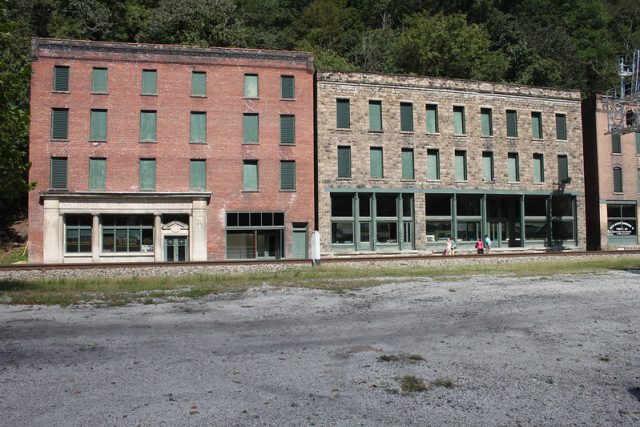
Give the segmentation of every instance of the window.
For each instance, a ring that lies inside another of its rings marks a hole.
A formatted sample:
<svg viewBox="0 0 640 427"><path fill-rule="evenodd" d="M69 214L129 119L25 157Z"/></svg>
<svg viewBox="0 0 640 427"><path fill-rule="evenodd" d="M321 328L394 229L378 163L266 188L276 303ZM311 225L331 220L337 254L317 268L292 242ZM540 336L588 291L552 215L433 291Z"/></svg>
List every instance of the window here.
<svg viewBox="0 0 640 427"><path fill-rule="evenodd" d="M383 166L383 147L370 147L370 174L371 178L375 179L379 179L384 177Z"/></svg>
<svg viewBox="0 0 640 427"><path fill-rule="evenodd" d="M544 166L543 155L539 153L533 153L533 161L534 183L540 183L544 182Z"/></svg>
<svg viewBox="0 0 640 427"><path fill-rule="evenodd" d="M567 140L566 116L565 114L557 114L555 115L556 121L556 136L557 140L563 140L563 141Z"/></svg>
<svg viewBox="0 0 640 427"><path fill-rule="evenodd" d="M351 147L347 146L338 146L338 178L351 178Z"/></svg>
<svg viewBox="0 0 640 427"><path fill-rule="evenodd" d="M440 171L439 150L437 149L427 149L427 180L440 180Z"/></svg>
<svg viewBox="0 0 640 427"><path fill-rule="evenodd" d="M517 110L506 110L507 128L507 137L511 137L514 138L518 136L517 115Z"/></svg>
<svg viewBox="0 0 640 427"><path fill-rule="evenodd" d="M560 183L569 183L568 162L568 156L566 155L558 155L558 179Z"/></svg>
<svg viewBox="0 0 640 427"><path fill-rule="evenodd" d="M381 111L382 101L369 101L369 131L382 131L382 109Z"/></svg>
<svg viewBox="0 0 640 427"><path fill-rule="evenodd" d="M404 148L401 150L402 160L402 179L415 179L414 168L414 153L413 149L409 148Z"/></svg>
<svg viewBox="0 0 640 427"><path fill-rule="evenodd" d="M489 108L481 108L481 135L486 137L487 136L493 136L492 119L492 110Z"/></svg>
<svg viewBox="0 0 640 427"><path fill-rule="evenodd" d="M640 155L640 132L636 132L635 134L636 148L636 154L639 155Z"/></svg>
<svg viewBox="0 0 640 427"><path fill-rule="evenodd" d="M258 114L254 113L244 113L243 118L243 143L248 144L257 144L259 141L259 118Z"/></svg>
<svg viewBox="0 0 640 427"><path fill-rule="evenodd" d="M426 133L439 133L438 120L438 105L434 104L426 104Z"/></svg>
<svg viewBox="0 0 640 427"><path fill-rule="evenodd" d="M190 143L206 143L206 112L191 112L190 117Z"/></svg>
<svg viewBox="0 0 640 427"><path fill-rule="evenodd" d="M89 190L104 190L106 187L106 158L91 158L89 164Z"/></svg>
<svg viewBox="0 0 640 427"><path fill-rule="evenodd" d="M508 153L508 182L520 182L519 175L519 158L518 153Z"/></svg>
<svg viewBox="0 0 640 427"><path fill-rule="evenodd" d="M55 158L51 158L51 164L50 187L52 189L56 189L60 190L67 189L67 158L53 157Z"/></svg>
<svg viewBox="0 0 640 427"><path fill-rule="evenodd" d="M94 141L103 142L107 140L107 110L96 110L92 109L90 113L90 141Z"/></svg>
<svg viewBox="0 0 640 427"><path fill-rule="evenodd" d="M294 191L296 188L296 168L295 161L280 161L280 187L281 191Z"/></svg>
<svg viewBox="0 0 640 427"><path fill-rule="evenodd" d="M489 182L494 181L494 163L493 152L487 151L482 152L483 166L483 180Z"/></svg>
<svg viewBox="0 0 640 427"><path fill-rule="evenodd" d="M295 99L295 80L294 76L281 76L281 99Z"/></svg>
<svg viewBox="0 0 640 427"><path fill-rule="evenodd" d="M157 95L157 70L142 70L142 86L141 95Z"/></svg>
<svg viewBox="0 0 640 427"><path fill-rule="evenodd" d="M157 115L156 111L141 111L140 120L140 142L155 142L157 137L156 131L157 123Z"/></svg>
<svg viewBox="0 0 640 427"><path fill-rule="evenodd" d="M52 111L51 134L52 139L57 140L64 140L68 139L68 109L54 108Z"/></svg>
<svg viewBox="0 0 640 427"><path fill-rule="evenodd" d="M107 68L100 68L94 67L92 70L92 86L91 93L97 93L104 94L108 93L108 73Z"/></svg>
<svg viewBox="0 0 640 427"><path fill-rule="evenodd" d="M153 225L154 219L153 215L102 215L102 251L108 253L118 252L122 253L133 252L154 252L153 244L154 240L153 235Z"/></svg>
<svg viewBox="0 0 640 427"><path fill-rule="evenodd" d="M613 192L618 193L622 193L623 191L623 185L622 168L620 167L614 167L613 170Z"/></svg>
<svg viewBox="0 0 640 427"><path fill-rule="evenodd" d="M412 103L406 103L402 102L404 103L400 103L400 116L401 132L413 132L413 107Z"/></svg>
<svg viewBox="0 0 640 427"><path fill-rule="evenodd" d="M257 74L245 74L244 79L244 98L259 98L259 83Z"/></svg>
<svg viewBox="0 0 640 427"><path fill-rule="evenodd" d="M205 191L206 187L206 161L201 159L191 159L190 162L190 168L189 183L190 191Z"/></svg>
<svg viewBox="0 0 640 427"><path fill-rule="evenodd" d="M140 159L139 165L140 179L140 190L155 190L156 186L156 159Z"/></svg>
<svg viewBox="0 0 640 427"><path fill-rule="evenodd" d="M612 133L611 136L612 149L612 153L617 154L621 154L621 137L620 133Z"/></svg>
<svg viewBox="0 0 640 427"><path fill-rule="evenodd" d="M295 115L280 115L280 144L295 144Z"/></svg>
<svg viewBox="0 0 640 427"><path fill-rule="evenodd" d="M460 150L455 150L455 181L467 181L467 164L466 151Z"/></svg>
<svg viewBox="0 0 640 427"><path fill-rule="evenodd" d="M92 215L68 215L70 214L64 216L65 228L65 253L87 253L92 251Z"/></svg>
<svg viewBox="0 0 640 427"><path fill-rule="evenodd" d="M195 97L202 97L206 96L206 90L207 76L206 72L192 71L192 91L191 95Z"/></svg>
<svg viewBox="0 0 640 427"><path fill-rule="evenodd" d="M350 99L336 99L336 127L339 129L350 129Z"/></svg>
<svg viewBox="0 0 640 427"><path fill-rule="evenodd" d="M454 135L463 135L466 133L465 124L465 114L463 106L453 106L453 115Z"/></svg>
<svg viewBox="0 0 640 427"><path fill-rule="evenodd" d="M243 191L258 191L259 187L258 160L245 160L243 163Z"/></svg>
<svg viewBox="0 0 640 427"><path fill-rule="evenodd" d="M531 114L532 136L533 139L542 139L543 137L542 122L542 113L540 112L532 112Z"/></svg>
<svg viewBox="0 0 640 427"><path fill-rule="evenodd" d="M69 66L54 66L53 87L54 92L69 92Z"/></svg>

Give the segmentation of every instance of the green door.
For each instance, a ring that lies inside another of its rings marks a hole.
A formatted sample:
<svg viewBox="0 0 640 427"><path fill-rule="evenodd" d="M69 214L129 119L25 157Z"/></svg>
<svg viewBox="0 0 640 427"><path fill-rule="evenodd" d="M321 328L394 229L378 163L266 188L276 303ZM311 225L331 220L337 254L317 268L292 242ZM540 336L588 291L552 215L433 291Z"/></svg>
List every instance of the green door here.
<svg viewBox="0 0 640 427"><path fill-rule="evenodd" d="M293 228L292 247L292 258L297 259L304 259L308 258L307 249L307 231L306 227L304 228Z"/></svg>

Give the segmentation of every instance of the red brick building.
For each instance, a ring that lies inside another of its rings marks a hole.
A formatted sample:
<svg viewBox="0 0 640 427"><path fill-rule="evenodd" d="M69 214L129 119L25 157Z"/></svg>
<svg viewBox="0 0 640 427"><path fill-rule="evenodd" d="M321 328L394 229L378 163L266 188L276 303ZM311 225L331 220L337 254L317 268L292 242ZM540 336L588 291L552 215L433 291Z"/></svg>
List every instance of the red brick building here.
<svg viewBox="0 0 640 427"><path fill-rule="evenodd" d="M78 262L204 260L255 258L305 258L314 220L314 197L313 64L311 54L295 52L40 39L32 40L30 160L32 164L30 179L38 184L29 197L29 259L33 262Z"/></svg>

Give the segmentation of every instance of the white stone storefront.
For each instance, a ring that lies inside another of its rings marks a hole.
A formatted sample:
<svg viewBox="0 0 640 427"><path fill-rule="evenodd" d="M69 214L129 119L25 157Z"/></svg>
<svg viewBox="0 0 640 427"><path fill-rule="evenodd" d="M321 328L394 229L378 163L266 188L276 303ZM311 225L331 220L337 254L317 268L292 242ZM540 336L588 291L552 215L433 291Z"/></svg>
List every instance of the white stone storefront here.
<svg viewBox="0 0 640 427"><path fill-rule="evenodd" d="M207 193L155 193L151 194L129 193L98 193L88 192L66 193L49 192L40 194L44 209L43 228L44 252L43 263L95 263L120 262L202 261L207 261L207 208L211 195Z"/></svg>

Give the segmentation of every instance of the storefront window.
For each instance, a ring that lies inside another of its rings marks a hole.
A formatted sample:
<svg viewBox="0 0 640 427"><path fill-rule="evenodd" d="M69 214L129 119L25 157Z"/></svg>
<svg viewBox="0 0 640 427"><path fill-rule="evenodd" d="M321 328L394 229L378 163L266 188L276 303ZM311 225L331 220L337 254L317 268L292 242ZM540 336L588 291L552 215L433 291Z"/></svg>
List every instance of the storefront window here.
<svg viewBox="0 0 640 427"><path fill-rule="evenodd" d="M146 253L153 252L153 215L104 215L102 218L102 250L107 253L112 252L120 253L135 252L141 252Z"/></svg>
<svg viewBox="0 0 640 427"><path fill-rule="evenodd" d="M397 222L378 222L376 225L376 237L377 243L397 243Z"/></svg>
<svg viewBox="0 0 640 427"><path fill-rule="evenodd" d="M349 222L333 222L332 225L332 244L353 244L353 223Z"/></svg>
<svg viewBox="0 0 640 427"><path fill-rule="evenodd" d="M68 253L90 253L92 250L92 215L65 215L65 228L66 232L65 241L65 251Z"/></svg>

